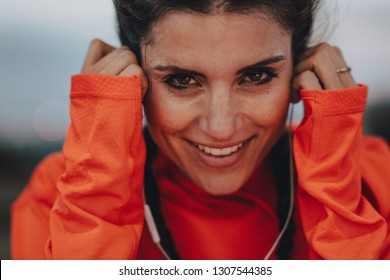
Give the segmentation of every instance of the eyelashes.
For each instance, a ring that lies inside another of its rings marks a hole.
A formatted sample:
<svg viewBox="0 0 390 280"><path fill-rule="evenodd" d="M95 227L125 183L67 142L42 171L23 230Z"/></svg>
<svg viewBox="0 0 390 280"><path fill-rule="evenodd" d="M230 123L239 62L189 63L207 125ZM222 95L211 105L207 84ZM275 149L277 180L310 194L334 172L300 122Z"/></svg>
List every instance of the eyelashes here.
<svg viewBox="0 0 390 280"><path fill-rule="evenodd" d="M273 79L278 77L278 74L274 69L268 68L267 69L255 70L248 72L245 74L243 76L239 81L239 85L251 85L260 86L265 84L273 80Z"/></svg>
<svg viewBox="0 0 390 280"><path fill-rule="evenodd" d="M278 72L271 68L261 68L247 71L242 74L238 79L237 84L243 87L251 87L253 86L258 87L264 85L272 81L273 79L278 77ZM187 90L201 88L202 86L200 79L194 75L190 73L171 73L161 80L164 83L171 88L178 90Z"/></svg>
<svg viewBox="0 0 390 280"><path fill-rule="evenodd" d="M163 79L163 82L169 86L175 89L182 90L199 86L201 88L201 84L190 74L171 74L169 75Z"/></svg>

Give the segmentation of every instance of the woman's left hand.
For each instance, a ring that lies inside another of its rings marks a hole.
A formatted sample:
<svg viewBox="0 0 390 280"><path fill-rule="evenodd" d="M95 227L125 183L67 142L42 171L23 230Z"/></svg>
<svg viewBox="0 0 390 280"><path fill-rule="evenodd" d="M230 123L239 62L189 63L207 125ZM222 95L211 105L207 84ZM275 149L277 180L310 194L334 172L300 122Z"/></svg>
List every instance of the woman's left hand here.
<svg viewBox="0 0 390 280"><path fill-rule="evenodd" d="M352 76L349 68L339 48L332 46L327 43L322 43L318 45L307 49L301 60L294 69L294 77L292 82L293 94L293 102L300 101L299 92L301 89L316 90L333 90L356 87L357 85Z"/></svg>

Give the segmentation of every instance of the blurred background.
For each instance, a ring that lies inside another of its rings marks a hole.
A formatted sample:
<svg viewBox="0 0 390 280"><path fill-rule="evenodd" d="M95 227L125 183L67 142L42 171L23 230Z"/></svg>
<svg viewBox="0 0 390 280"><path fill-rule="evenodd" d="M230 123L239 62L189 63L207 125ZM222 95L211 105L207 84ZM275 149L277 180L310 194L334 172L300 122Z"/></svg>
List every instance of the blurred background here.
<svg viewBox="0 0 390 280"><path fill-rule="evenodd" d="M0 259L10 259L9 238L10 206L28 181L35 165L48 153L61 149L69 121L69 102L68 97L70 76L79 72L90 41L94 38L100 38L113 45L118 45L113 7L110 0L49 0L21 1L1 0L0 5ZM315 42L326 40L342 49L345 57L352 69L356 82L369 84L370 92L367 112L365 116L365 133L381 135L389 140L390 116L390 26L390 0L324 0L327 4L318 12L319 20L316 26ZM302 116L301 104L297 104L295 120L299 121Z"/></svg>

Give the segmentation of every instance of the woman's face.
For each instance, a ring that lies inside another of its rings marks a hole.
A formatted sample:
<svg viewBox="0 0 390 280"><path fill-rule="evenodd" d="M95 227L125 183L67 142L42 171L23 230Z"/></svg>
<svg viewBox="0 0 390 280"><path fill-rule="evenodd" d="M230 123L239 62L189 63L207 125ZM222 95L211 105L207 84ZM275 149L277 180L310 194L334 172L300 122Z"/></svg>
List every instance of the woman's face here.
<svg viewBox="0 0 390 280"><path fill-rule="evenodd" d="M239 189L265 157L278 138L284 126L290 98L290 82L292 74L291 36L277 23L262 13L244 14L217 13L210 15L176 12L170 14L157 23L153 30L151 43L142 47L144 68L148 76L150 91L145 95L144 105L150 132L162 152L173 161L187 178L209 193L219 195L232 193Z"/></svg>

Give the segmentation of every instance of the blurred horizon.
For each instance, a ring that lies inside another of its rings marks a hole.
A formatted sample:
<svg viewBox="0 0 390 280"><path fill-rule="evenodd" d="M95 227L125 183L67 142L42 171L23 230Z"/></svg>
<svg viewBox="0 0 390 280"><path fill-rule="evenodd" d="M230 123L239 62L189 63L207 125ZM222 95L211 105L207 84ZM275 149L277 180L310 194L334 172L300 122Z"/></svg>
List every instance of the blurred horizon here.
<svg viewBox="0 0 390 280"><path fill-rule="evenodd" d="M39 0L34 2L4 1L0 4L0 59L1 63L0 74L0 143L15 146L22 146L26 143L53 142L60 141L64 139L69 120L69 99L70 76L79 72L90 41L94 38L100 38L118 47L119 42L116 35L115 17L111 0L86 0L82 1L70 0L65 2L57 0ZM357 82L366 84L370 86L369 105L389 99L390 81L387 77L387 67L390 63L390 33L385 27L390 25L390 1L382 0L369 1L365 0L345 0L337 1L333 0L320 9L317 28L320 34L326 28L331 29L329 42L341 48ZM325 34L330 33L326 29Z"/></svg>

